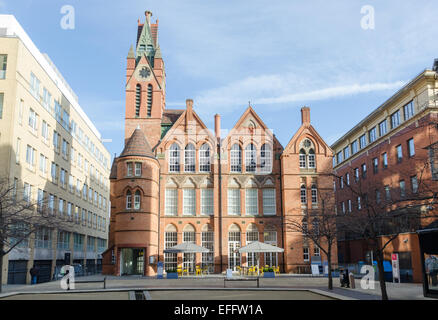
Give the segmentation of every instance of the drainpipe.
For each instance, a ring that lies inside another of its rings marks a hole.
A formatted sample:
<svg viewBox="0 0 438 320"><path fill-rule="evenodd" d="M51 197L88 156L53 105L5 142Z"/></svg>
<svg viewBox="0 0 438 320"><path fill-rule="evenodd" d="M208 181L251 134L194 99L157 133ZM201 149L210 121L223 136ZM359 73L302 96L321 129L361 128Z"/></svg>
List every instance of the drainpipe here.
<svg viewBox="0 0 438 320"><path fill-rule="evenodd" d="M285 248L284 244L285 232L284 220L283 203L283 193L282 195L283 189L282 172L282 168L281 155L280 157L279 163L280 171L280 196L281 216L282 236L282 247L284 250L282 253L282 258L283 272L286 272L285 263Z"/></svg>
<svg viewBox="0 0 438 320"><path fill-rule="evenodd" d="M220 272L222 272L223 261L222 258L222 188L221 165L221 149L220 126L220 115L216 114L215 117L215 134L217 141L217 150L218 158L217 156L218 168L218 183L219 195L218 202L219 210L218 214L219 228L219 244L220 266Z"/></svg>

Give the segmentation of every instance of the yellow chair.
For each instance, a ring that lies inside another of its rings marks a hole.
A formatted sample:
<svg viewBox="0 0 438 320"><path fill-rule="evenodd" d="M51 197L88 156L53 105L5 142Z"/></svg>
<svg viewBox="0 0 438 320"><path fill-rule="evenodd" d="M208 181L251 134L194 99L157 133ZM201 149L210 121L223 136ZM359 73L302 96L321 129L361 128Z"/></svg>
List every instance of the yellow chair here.
<svg viewBox="0 0 438 320"><path fill-rule="evenodd" d="M188 268L186 268L182 270L182 275L183 277L185 272L187 276L188 274L189 276L189 273Z"/></svg>
<svg viewBox="0 0 438 320"><path fill-rule="evenodd" d="M279 266L275 267L274 268L274 272L277 276L278 275L280 274L279 267Z"/></svg>
<svg viewBox="0 0 438 320"><path fill-rule="evenodd" d="M196 266L196 275L202 275L202 272L199 266Z"/></svg>
<svg viewBox="0 0 438 320"><path fill-rule="evenodd" d="M182 269L183 268L179 267L177 269L178 276L182 276Z"/></svg>
<svg viewBox="0 0 438 320"><path fill-rule="evenodd" d="M236 267L236 268L240 275L242 275L242 268L239 266Z"/></svg>

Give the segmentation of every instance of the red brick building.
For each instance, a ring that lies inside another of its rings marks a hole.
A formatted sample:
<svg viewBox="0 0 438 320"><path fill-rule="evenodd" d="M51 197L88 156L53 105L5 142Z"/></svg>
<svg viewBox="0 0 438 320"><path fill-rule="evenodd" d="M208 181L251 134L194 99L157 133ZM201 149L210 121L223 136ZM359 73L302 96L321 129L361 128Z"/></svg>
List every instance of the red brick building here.
<svg viewBox="0 0 438 320"><path fill-rule="evenodd" d="M185 109L171 110L165 108L165 79L164 64L157 39L158 23L151 23L151 13L146 11L146 22L138 25L136 50L131 47L127 59L125 135L125 149L114 161L111 173L111 213L109 245L103 259L103 273L116 275L129 274L155 275L157 261L163 261L165 270L183 267L193 271L196 265L209 268L210 272L221 272L228 268L236 270L238 266L256 265L255 254L239 254L237 249L256 240L284 248L284 254L267 253L260 256L261 265L279 266L282 272L296 272L298 267L308 267L313 256L319 256L323 254L298 233L289 231L285 226L287 216L298 215L308 208L318 208L317 191L332 190L332 151L310 124L310 109L306 107L301 110L302 124L285 149L250 105L226 136L221 136L220 116L216 114L214 132L210 131L196 113L192 100L187 99ZM164 253L165 249L183 242L192 242L209 249L209 253L184 254Z"/></svg>
<svg viewBox="0 0 438 320"><path fill-rule="evenodd" d="M437 124L438 120L437 95L438 91L437 72L432 70L425 70L406 85L331 146L335 153L333 163L335 174L340 178L336 183L336 199L338 212L349 215L365 213L363 196L367 194L368 202L378 204L396 214L398 210L417 210L419 216L435 215L437 211L427 203L433 202L433 194L437 192L437 164L433 146L438 138ZM400 259L401 281L422 282L419 244L416 230L406 230L388 245L384 252L384 259L390 262L392 253L398 253ZM361 261L369 264L372 257L371 249L366 241L350 236L338 237L339 263L357 263ZM417 228L425 228L436 219L421 219ZM392 235L388 232L383 234L379 241L383 244Z"/></svg>

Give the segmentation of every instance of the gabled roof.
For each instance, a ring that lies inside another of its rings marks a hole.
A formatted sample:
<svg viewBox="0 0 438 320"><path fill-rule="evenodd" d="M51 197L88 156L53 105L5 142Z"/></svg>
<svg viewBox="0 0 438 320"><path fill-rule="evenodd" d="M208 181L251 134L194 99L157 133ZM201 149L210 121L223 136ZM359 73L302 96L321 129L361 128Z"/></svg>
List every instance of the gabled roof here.
<svg viewBox="0 0 438 320"><path fill-rule="evenodd" d="M133 133L127 142L119 158L129 156L141 156L155 158L155 156L142 130L138 128L136 128Z"/></svg>
<svg viewBox="0 0 438 320"><path fill-rule="evenodd" d="M239 128L248 116L250 114L261 127L264 130L272 135L273 143L275 143L282 147L281 143L278 140L272 132L261 119L252 107L253 106L248 106L247 108L233 127L229 132L227 136L222 139L222 141L228 143L229 138L235 134L235 132L239 130Z"/></svg>
<svg viewBox="0 0 438 320"><path fill-rule="evenodd" d="M290 140L284 149L283 154L285 154L291 149L292 149L295 144L295 143L300 136L307 133L313 137L317 142L325 147L326 154L333 153L332 149L330 147L322 138L314 128L311 124L302 124L300 127ZM297 149L293 152L297 153Z"/></svg>
<svg viewBox="0 0 438 320"><path fill-rule="evenodd" d="M185 110L183 109L167 109L169 110L164 110L161 123L165 125L174 124Z"/></svg>

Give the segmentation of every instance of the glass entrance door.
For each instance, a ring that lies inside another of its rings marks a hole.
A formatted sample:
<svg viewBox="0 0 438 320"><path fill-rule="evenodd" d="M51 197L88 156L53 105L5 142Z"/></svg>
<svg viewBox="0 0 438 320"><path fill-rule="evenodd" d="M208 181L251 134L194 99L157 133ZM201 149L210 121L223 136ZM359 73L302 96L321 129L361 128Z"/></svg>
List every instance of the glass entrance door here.
<svg viewBox="0 0 438 320"><path fill-rule="evenodd" d="M144 272L144 249L136 248L121 248L121 275L142 275Z"/></svg>

